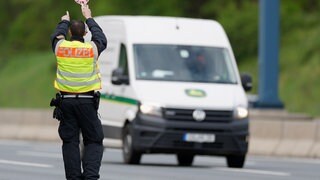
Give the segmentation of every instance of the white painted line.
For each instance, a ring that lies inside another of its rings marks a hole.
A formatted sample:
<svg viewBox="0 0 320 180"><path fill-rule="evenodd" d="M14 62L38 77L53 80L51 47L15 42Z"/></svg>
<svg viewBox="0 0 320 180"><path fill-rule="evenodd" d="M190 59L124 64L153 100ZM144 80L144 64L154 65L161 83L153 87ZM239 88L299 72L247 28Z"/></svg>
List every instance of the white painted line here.
<svg viewBox="0 0 320 180"><path fill-rule="evenodd" d="M61 159L62 158L62 154L52 153L40 152L24 151L19 151L18 150L17 155L29 156L38 157L54 158L56 159L57 158Z"/></svg>
<svg viewBox="0 0 320 180"><path fill-rule="evenodd" d="M27 162L13 161L6 160L0 159L0 164L16 165L23 166L37 167L44 168L53 168L53 166L51 165L46 164L32 163Z"/></svg>
<svg viewBox="0 0 320 180"><path fill-rule="evenodd" d="M291 176L291 174L289 173L284 172L268 171L252 169L244 169L228 168L214 168L214 169L223 171L236 172L244 173L257 174L264 175L281 176Z"/></svg>

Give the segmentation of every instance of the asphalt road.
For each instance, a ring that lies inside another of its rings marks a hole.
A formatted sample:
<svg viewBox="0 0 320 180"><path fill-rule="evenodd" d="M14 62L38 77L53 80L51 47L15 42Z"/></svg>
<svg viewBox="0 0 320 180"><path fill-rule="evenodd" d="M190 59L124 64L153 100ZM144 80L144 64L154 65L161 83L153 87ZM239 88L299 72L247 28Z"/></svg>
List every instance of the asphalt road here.
<svg viewBox="0 0 320 180"><path fill-rule="evenodd" d="M248 157L245 168L241 169L231 169L226 167L225 159L221 157L206 157L204 156L196 157L195 162L193 167L177 167L175 156L171 155L144 155L142 161L142 165L129 166L122 163L121 151L115 150L106 150L104 156L101 171L101 180L130 180L134 179L141 180L205 180L209 179L226 180L231 180L235 179L240 180L273 180L277 179L282 180L320 180L320 159L308 159L264 157L250 156ZM64 174L63 163L61 155L61 143L28 142L24 141L18 141L0 140L0 180L56 180L65 179Z"/></svg>

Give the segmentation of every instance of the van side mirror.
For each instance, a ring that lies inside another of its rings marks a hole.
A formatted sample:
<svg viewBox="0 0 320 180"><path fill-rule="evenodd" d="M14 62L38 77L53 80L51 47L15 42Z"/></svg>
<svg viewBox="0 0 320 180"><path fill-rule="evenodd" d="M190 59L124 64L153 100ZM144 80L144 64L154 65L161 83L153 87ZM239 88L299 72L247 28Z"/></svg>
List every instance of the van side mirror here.
<svg viewBox="0 0 320 180"><path fill-rule="evenodd" d="M111 78L112 84L117 85L127 84L128 86L129 82L129 78L128 75L125 75L123 68L118 68L112 71L112 80Z"/></svg>
<svg viewBox="0 0 320 180"><path fill-rule="evenodd" d="M247 74L241 74L241 79L242 85L245 91L247 92L252 90L252 79L251 75Z"/></svg>

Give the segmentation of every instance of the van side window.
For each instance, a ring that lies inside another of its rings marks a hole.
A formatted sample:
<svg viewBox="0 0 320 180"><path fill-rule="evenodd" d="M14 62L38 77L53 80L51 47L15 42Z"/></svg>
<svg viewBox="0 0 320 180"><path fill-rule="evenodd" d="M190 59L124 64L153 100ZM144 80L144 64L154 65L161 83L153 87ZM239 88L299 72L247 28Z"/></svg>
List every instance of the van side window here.
<svg viewBox="0 0 320 180"><path fill-rule="evenodd" d="M125 75L129 76L128 64L127 53L126 48L124 44L121 44L120 55L119 63L119 67L123 68L124 72L124 76Z"/></svg>

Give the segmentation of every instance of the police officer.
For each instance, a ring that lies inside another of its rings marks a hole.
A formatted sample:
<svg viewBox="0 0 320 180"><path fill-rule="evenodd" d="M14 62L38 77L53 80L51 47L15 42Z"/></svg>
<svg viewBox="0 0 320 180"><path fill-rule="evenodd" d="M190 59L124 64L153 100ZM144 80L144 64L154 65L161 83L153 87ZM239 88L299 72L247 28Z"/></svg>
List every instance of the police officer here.
<svg viewBox="0 0 320 180"><path fill-rule="evenodd" d="M56 100L52 103L56 106L55 113L55 117L60 120L59 130L59 135L63 142L62 148L65 171L66 178L72 180L84 179L88 180L95 179L99 179L99 173L103 152L103 146L102 142L104 137L100 120L97 115L98 103L99 98L95 90L101 89L101 83L97 59L101 52L106 48L107 42L106 38L102 30L91 16L91 11L88 5L82 5L82 14L86 19L86 23L92 34L91 42L85 42L83 37L86 33L85 23L82 21L74 20L70 22L70 17L68 12L62 18L51 38L53 50L56 56L57 62L57 67L56 78L54 82L54 86L59 92ZM79 135L80 131L82 132L84 147L84 152L82 160L81 160L79 146ZM69 30L71 37L70 41L66 40L66 36ZM83 170L81 170L81 161Z"/></svg>

